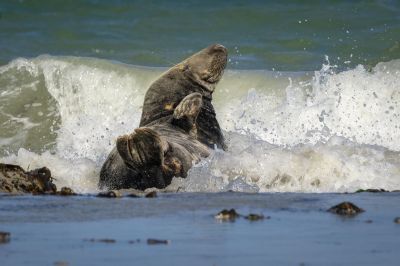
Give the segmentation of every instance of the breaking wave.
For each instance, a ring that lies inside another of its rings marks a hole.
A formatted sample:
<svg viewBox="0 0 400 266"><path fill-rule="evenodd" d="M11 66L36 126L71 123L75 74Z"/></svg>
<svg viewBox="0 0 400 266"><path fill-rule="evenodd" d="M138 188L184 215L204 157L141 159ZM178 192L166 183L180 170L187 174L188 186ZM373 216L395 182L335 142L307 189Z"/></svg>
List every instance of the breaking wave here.
<svg viewBox="0 0 400 266"><path fill-rule="evenodd" d="M209 157L191 169L187 179L175 178L168 190L217 192L230 190L248 192L341 192L367 188L400 189L400 59L387 62L383 62L370 69L360 65L353 69L339 71L327 62L318 72L227 71L217 89L214 100L218 118L229 143L227 152L217 150ZM139 123L144 95L151 82L159 76L165 69L139 67L90 58L41 56L33 59L17 59L0 68L0 157L2 162L19 164L25 168L48 166L51 170L58 186L69 186L80 192L95 192L100 168L118 136L132 131Z"/></svg>

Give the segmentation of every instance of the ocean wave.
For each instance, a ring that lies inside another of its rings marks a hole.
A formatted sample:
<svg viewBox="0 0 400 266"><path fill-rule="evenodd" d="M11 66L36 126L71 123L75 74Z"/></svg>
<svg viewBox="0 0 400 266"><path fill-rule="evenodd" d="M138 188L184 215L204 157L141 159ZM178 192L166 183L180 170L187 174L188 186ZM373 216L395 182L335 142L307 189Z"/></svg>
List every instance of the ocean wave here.
<svg viewBox="0 0 400 266"><path fill-rule="evenodd" d="M255 192L277 191L320 192L352 191L358 188L378 187L388 189L400 189L400 93L397 88L400 83L400 60L380 63L371 69L361 66L341 72L327 62L319 71L311 72L238 71L227 71L217 89L214 100L218 118L229 140L228 152L217 151L191 170L186 180L175 179L170 189L180 188L184 191L222 191L229 190ZM130 132L138 126L144 94L149 86L164 70L159 68L145 68L90 58L41 56L33 59L17 59L0 68L0 154L2 161L21 164L25 168L45 165L52 169L58 185L68 185L79 191L85 192L96 191L96 180L100 167L118 136Z"/></svg>
<svg viewBox="0 0 400 266"><path fill-rule="evenodd" d="M229 152L215 151L211 156L192 168L186 179L175 178L168 189L172 191L200 192L217 192L224 191L247 192L311 192L315 193L328 192L353 192L359 189L378 188L383 188L387 190L394 190L400 188L400 153L391 151L385 148L381 147L355 143L342 137L332 137L324 143L310 144L303 144L288 148L270 144L266 142L235 133L228 133L231 142Z"/></svg>

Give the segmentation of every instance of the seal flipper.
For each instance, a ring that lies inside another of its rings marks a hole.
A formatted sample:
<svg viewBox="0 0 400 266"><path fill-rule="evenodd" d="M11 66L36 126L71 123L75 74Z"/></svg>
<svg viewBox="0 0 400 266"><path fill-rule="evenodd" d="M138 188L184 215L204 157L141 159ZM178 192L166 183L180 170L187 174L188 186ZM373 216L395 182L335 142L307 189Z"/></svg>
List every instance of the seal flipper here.
<svg viewBox="0 0 400 266"><path fill-rule="evenodd" d="M153 130L146 127L135 129L135 132L129 135L120 136L117 140L117 151L127 166L140 172L142 177L142 183L149 187L155 186L153 187L161 188L165 187L165 181L163 175L164 154L165 154L169 147L168 143Z"/></svg>
<svg viewBox="0 0 400 266"><path fill-rule="evenodd" d="M194 137L197 137L197 133L196 120L201 109L203 103L202 99L202 95L199 93L191 93L184 98L179 104L174 111L173 116L171 123L176 126L177 126Z"/></svg>
<svg viewBox="0 0 400 266"><path fill-rule="evenodd" d="M155 165L160 166L163 162L165 153L168 149L168 143L164 140L153 130L149 128L143 127L141 128L135 129L135 132L129 135L120 136L117 140L117 149L120 155L124 160L126 164L138 169L147 167Z"/></svg>

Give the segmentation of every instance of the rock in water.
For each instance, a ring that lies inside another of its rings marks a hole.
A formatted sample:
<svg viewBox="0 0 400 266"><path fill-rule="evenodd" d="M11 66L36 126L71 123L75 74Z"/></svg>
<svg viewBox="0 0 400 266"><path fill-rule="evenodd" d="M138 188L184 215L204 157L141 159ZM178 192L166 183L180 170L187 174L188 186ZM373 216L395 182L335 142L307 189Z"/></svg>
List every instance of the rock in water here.
<svg viewBox="0 0 400 266"><path fill-rule="evenodd" d="M8 232L4 232L0 231L0 244L2 244L10 242L10 233Z"/></svg>
<svg viewBox="0 0 400 266"><path fill-rule="evenodd" d="M56 193L59 195L64 196L73 196L78 195L70 188L66 187L62 187L60 191Z"/></svg>
<svg viewBox="0 0 400 266"><path fill-rule="evenodd" d="M157 192L156 191L152 191L148 193L144 196L147 198L156 198L157 196Z"/></svg>
<svg viewBox="0 0 400 266"><path fill-rule="evenodd" d="M57 190L52 178L51 173L49 169L45 167L26 172L23 168L17 165L8 164L4 164L0 163L0 192L17 193L25 193L42 194L48 192L53 193Z"/></svg>
<svg viewBox="0 0 400 266"><path fill-rule="evenodd" d="M240 215L234 210L236 209L229 209L231 210L224 209L215 216L216 219L224 221L232 221L239 217Z"/></svg>
<svg viewBox="0 0 400 266"><path fill-rule="evenodd" d="M115 243L118 242L114 239L106 238L101 239L97 239L91 238L93 239L84 240L90 242L106 243Z"/></svg>
<svg viewBox="0 0 400 266"><path fill-rule="evenodd" d="M118 198L122 197L122 196L120 192L116 190L112 190L110 191L102 192L98 193L97 197L110 198Z"/></svg>
<svg viewBox="0 0 400 266"><path fill-rule="evenodd" d="M265 215L259 214L250 214L244 217L244 218L250 221L255 221L262 220L266 217L263 216ZM266 218L268 219L271 217L267 216Z"/></svg>
<svg viewBox="0 0 400 266"><path fill-rule="evenodd" d="M358 207L352 203L350 202L343 202L339 204L334 206L327 210L328 211L339 215L348 216L352 216L362 212L364 212L364 210Z"/></svg>
<svg viewBox="0 0 400 266"><path fill-rule="evenodd" d="M153 239L147 239L147 244L150 245L166 244L169 244L170 242L169 240Z"/></svg>

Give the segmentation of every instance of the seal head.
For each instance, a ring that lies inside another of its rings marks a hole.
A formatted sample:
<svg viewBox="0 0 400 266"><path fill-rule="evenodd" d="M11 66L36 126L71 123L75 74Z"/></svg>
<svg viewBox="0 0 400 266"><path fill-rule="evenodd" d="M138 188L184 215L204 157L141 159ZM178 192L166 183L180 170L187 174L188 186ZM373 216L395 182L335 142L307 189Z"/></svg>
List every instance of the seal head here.
<svg viewBox="0 0 400 266"><path fill-rule="evenodd" d="M227 63L227 51L225 47L219 44L215 44L208 47L200 51L177 65L178 68L183 70L184 74L194 82L202 86L206 90L212 93L215 89L215 85L218 83L222 76Z"/></svg>

